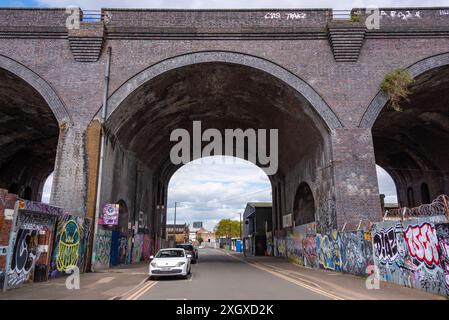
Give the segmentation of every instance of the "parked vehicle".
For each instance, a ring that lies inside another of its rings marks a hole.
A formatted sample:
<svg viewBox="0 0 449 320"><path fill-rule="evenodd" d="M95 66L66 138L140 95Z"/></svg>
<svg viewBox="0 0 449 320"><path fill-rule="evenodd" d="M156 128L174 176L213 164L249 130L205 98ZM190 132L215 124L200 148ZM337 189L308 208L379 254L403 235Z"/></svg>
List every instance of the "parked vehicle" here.
<svg viewBox="0 0 449 320"><path fill-rule="evenodd" d="M185 250L188 254L192 255L192 264L194 264L197 262L198 258L198 249L194 246L192 244L186 243L184 244L180 244L176 245L177 248L181 248Z"/></svg>
<svg viewBox="0 0 449 320"><path fill-rule="evenodd" d="M168 248L166 249L162 249L154 256L150 256L151 261L149 265L149 275L150 279L167 276L180 276L186 279L191 272L191 260L192 256L185 251L184 249L180 248Z"/></svg>

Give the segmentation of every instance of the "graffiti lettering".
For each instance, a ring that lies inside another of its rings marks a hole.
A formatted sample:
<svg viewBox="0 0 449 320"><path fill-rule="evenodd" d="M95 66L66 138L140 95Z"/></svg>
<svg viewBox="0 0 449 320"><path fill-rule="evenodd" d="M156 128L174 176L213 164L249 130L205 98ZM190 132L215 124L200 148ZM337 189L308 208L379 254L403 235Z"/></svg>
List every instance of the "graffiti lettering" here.
<svg viewBox="0 0 449 320"><path fill-rule="evenodd" d="M419 226L409 226L404 234L410 254L413 257L417 259L421 262L425 262L429 267L432 267L439 264L440 260L439 255L439 248L438 241L436 235L435 228L427 222Z"/></svg>
<svg viewBox="0 0 449 320"><path fill-rule="evenodd" d="M398 254L398 247L395 229L393 227L386 230L381 230L374 234L373 241L375 253L381 262L386 263L392 263L397 258Z"/></svg>
<svg viewBox="0 0 449 320"><path fill-rule="evenodd" d="M11 265L11 270L8 276L8 282L7 284L9 288L13 288L27 281L28 281L30 275L40 254L37 248L37 231L34 230L20 229L17 234Z"/></svg>

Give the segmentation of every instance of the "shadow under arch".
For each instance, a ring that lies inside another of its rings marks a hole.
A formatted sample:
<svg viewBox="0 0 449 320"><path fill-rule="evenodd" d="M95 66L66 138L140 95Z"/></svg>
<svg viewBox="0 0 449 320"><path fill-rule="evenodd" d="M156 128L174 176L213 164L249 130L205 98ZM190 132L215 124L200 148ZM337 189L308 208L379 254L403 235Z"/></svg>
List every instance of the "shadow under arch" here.
<svg viewBox="0 0 449 320"><path fill-rule="evenodd" d="M20 63L10 58L0 54L0 69L3 69L15 75L33 87L43 98L45 100L52 111L59 124L66 123L73 126L72 120L63 102L49 83L32 70Z"/></svg>
<svg viewBox="0 0 449 320"><path fill-rule="evenodd" d="M383 109L387 104L389 100L387 94L380 90L373 99L370 103L361 120L359 124L359 128L372 128L379 115ZM449 53L444 53L438 55L432 56L421 60L409 66L405 69L409 71L411 75L415 78L433 69L449 65Z"/></svg>
<svg viewBox="0 0 449 320"><path fill-rule="evenodd" d="M449 193L449 151L447 147L449 140L449 53L443 53L420 60L406 68L414 78L414 82L409 86L410 93L406 100L401 101L402 112L398 112L389 107L389 97L380 90L371 103L363 116L359 126L371 130L372 134L376 163L389 173L395 181L397 189L398 200L402 205L411 206L417 206L427 203L443 193Z"/></svg>
<svg viewBox="0 0 449 320"><path fill-rule="evenodd" d="M342 123L334 112L327 104L324 100L311 86L294 74L286 69L268 60L251 55L227 51L202 51L200 52L189 53L165 59L145 69L124 83L109 97L108 102L107 119L111 116L125 99L141 86L160 75L172 70L191 65L205 63L225 63L241 65L254 68L267 73L287 84L309 101L315 113L321 118L330 130L343 127ZM101 108L93 118L100 116Z"/></svg>

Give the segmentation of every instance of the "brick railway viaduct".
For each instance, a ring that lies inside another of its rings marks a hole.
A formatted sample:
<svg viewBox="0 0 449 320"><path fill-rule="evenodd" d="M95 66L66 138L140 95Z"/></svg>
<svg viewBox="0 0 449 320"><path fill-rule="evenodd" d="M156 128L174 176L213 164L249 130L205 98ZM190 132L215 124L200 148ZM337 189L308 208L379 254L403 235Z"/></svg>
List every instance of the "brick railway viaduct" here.
<svg viewBox="0 0 449 320"><path fill-rule="evenodd" d="M360 21L334 21L331 9L287 10L137 10L103 9L100 21L82 21L79 29L68 29L66 23L69 16L64 9L1 9L0 15L0 187L32 200L40 201L45 178L54 171L51 203L72 213L94 218L96 200L100 143L102 129L101 112L109 47L111 57L107 116L104 125L106 140L105 157L100 204L120 202L126 218L120 226L125 233L129 222L137 224L156 239L163 237L165 220L168 181L177 168L169 162L170 132L176 128L190 129L193 120L201 120L204 128L279 128L279 171L270 178L273 190L273 222L277 234L283 234L282 217L294 212L296 224L316 221L319 233L344 226L348 229L380 219L381 211L375 165L380 165L392 176L397 186L399 201L407 207L427 202L442 193L449 193L449 8L381 9L380 29L366 29L364 9L353 9L353 14L361 16ZM407 68L415 79L409 100L404 102L404 113L390 109L388 98L379 88L384 75L396 68Z"/></svg>

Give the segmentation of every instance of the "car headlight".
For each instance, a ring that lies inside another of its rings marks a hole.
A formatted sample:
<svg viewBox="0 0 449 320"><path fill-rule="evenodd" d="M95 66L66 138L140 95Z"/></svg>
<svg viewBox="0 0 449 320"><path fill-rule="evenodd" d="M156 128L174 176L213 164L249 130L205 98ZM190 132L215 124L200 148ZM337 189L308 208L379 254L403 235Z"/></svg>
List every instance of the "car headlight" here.
<svg viewBox="0 0 449 320"><path fill-rule="evenodd" d="M155 262L151 262L151 264L150 262L151 266L157 268L157 263Z"/></svg>
<svg viewBox="0 0 449 320"><path fill-rule="evenodd" d="M179 267L185 264L185 262L178 262L176 266Z"/></svg>

